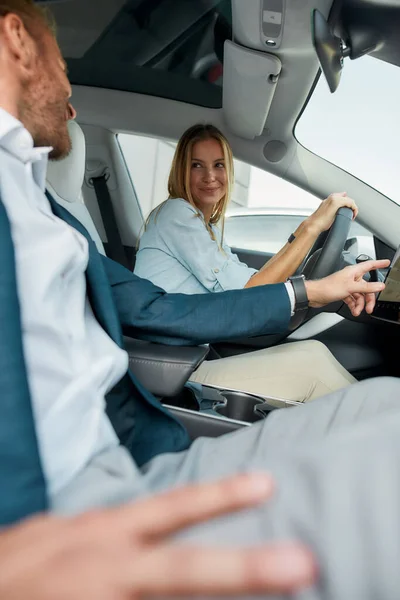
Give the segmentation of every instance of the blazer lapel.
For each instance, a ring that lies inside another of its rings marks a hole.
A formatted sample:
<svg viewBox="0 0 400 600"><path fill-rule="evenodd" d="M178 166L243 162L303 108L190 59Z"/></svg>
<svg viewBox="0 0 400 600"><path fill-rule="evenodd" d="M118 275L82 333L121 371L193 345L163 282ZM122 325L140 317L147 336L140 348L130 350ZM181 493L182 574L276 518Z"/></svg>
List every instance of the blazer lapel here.
<svg viewBox="0 0 400 600"><path fill-rule="evenodd" d="M122 333L109 282L102 264L100 255L93 241L87 231L77 219L55 201L47 191L46 195L50 203L53 213L80 232L87 239L89 246L89 260L86 275L88 295L92 309L97 319L104 329L119 346L123 347Z"/></svg>
<svg viewBox="0 0 400 600"><path fill-rule="evenodd" d="M107 396L107 413L122 443L128 447L139 465L143 464L162 451L180 451L187 448L190 444L190 439L185 429L178 420L167 411L155 397L142 386L133 374L129 372L128 377L124 377ZM104 329L119 346L123 348L123 338L117 310L112 295L111 287L100 255L89 234L79 221L53 199L50 194L46 192L54 214L76 229L89 241L89 261L86 273L88 294L92 308L97 319Z"/></svg>
<svg viewBox="0 0 400 600"><path fill-rule="evenodd" d="M36 512L45 510L47 506L46 488L40 459L23 350L20 309L17 287L14 249L9 220L4 206L0 198L0 252L1 268L0 291L0 397L1 410L0 433L0 522L3 526Z"/></svg>

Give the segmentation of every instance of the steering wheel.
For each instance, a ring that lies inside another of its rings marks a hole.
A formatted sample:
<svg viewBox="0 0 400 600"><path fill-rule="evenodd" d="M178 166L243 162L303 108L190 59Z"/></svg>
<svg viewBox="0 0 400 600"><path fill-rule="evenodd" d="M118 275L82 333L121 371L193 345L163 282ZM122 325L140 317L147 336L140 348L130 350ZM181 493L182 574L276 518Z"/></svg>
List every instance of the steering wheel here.
<svg viewBox="0 0 400 600"><path fill-rule="evenodd" d="M328 231L324 233L318 238L307 257L299 269L297 273L303 275L310 280L320 279L328 276L342 268L342 255L348 236L353 217L353 212L350 208L344 207L339 209L332 225ZM302 324L309 314L309 310L303 310L295 314L291 321L290 329L292 330L298 327Z"/></svg>

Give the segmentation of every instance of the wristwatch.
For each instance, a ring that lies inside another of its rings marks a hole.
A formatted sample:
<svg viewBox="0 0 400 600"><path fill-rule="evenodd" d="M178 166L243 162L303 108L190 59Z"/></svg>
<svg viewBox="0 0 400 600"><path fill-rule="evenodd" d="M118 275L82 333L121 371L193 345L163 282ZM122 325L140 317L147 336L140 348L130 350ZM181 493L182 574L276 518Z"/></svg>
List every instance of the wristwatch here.
<svg viewBox="0 0 400 600"><path fill-rule="evenodd" d="M305 282L305 275L298 275L289 278L289 280L292 284L295 298L295 303L294 312L296 313L308 309L309 304Z"/></svg>

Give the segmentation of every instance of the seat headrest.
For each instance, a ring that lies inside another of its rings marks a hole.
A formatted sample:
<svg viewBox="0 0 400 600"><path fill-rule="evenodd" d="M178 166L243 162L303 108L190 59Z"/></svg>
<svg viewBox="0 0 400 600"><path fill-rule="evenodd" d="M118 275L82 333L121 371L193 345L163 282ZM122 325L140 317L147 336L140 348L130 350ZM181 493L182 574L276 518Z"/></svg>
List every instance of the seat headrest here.
<svg viewBox="0 0 400 600"><path fill-rule="evenodd" d="M68 156L62 160L54 161L49 161L47 175L47 187L49 191L56 200L60 199L68 203L82 202L82 187L84 180L86 156L86 149L85 138L82 130L76 121L68 121L68 128L71 139L72 149Z"/></svg>

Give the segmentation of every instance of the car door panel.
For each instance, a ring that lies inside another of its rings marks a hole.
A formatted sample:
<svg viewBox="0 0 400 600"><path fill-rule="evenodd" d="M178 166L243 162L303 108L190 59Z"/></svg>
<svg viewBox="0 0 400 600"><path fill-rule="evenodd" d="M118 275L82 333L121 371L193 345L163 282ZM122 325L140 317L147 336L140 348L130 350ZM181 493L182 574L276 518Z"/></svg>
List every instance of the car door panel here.
<svg viewBox="0 0 400 600"><path fill-rule="evenodd" d="M398 358L398 349L400 345L400 326L371 319L363 321L345 319L334 327L313 338L324 343L341 364L358 379L364 379L383 375L400 376L400 368Z"/></svg>
<svg viewBox="0 0 400 600"><path fill-rule="evenodd" d="M240 261L246 264L250 267L259 270L271 259L274 254L272 253L258 251L238 248L232 247L231 251L237 255Z"/></svg>

